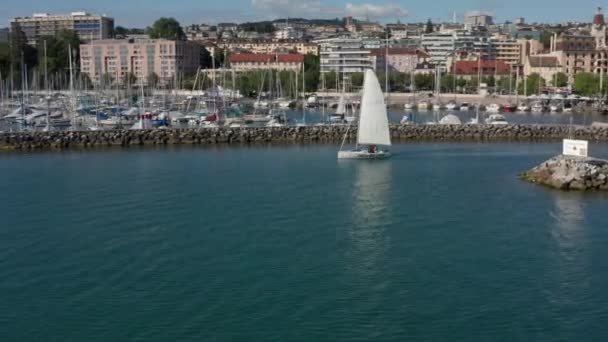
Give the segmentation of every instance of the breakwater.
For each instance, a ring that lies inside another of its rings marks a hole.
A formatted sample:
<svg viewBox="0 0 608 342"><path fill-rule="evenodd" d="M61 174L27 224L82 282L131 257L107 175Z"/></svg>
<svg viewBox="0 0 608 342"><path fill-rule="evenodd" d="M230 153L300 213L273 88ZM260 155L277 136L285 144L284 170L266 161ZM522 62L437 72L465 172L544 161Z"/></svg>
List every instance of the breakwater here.
<svg viewBox="0 0 608 342"><path fill-rule="evenodd" d="M141 130L83 131L7 133L0 134L0 150L33 150L83 148L175 145L251 144L264 143L341 143L348 128L344 126L309 126L303 127L256 128L208 128ZM600 127L557 125L516 125L500 126L478 125L394 125L390 127L393 142L423 141L456 142L476 141L481 142L500 142L511 141L515 142L554 141L569 137L598 142L608 142L608 127ZM356 128L350 128L348 141L354 141L356 134Z"/></svg>
<svg viewBox="0 0 608 342"><path fill-rule="evenodd" d="M595 190L608 191L608 161L603 159L574 157L560 155L546 161L521 175L522 179L530 182L539 184L562 190L573 190L582 191Z"/></svg>

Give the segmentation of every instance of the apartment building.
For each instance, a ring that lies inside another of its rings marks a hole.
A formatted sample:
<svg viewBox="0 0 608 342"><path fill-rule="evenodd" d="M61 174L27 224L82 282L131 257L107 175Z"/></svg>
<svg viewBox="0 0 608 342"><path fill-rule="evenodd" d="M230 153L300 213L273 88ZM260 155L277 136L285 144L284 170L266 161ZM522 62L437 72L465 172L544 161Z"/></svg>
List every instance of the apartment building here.
<svg viewBox="0 0 608 342"><path fill-rule="evenodd" d="M229 58L231 69L237 72L247 72L263 70L296 71L295 72L301 71L304 63L304 55L300 54L263 54L244 53L240 54L231 54Z"/></svg>
<svg viewBox="0 0 608 342"><path fill-rule="evenodd" d="M493 47L495 59L506 63L510 65L518 65L523 63L522 54L522 48L521 43L515 40L492 40L491 43Z"/></svg>
<svg viewBox="0 0 608 342"><path fill-rule="evenodd" d="M34 14L30 17L16 17L11 20L11 31L21 30L26 35L29 45L35 45L41 36L54 36L62 30L72 30L77 33L81 41L88 42L96 40L112 38L114 27L114 19L101 15L96 15L85 12L73 12L66 15L53 15L45 13Z"/></svg>
<svg viewBox="0 0 608 342"><path fill-rule="evenodd" d="M0 28L0 43L7 42L8 42L9 38L9 29L7 28Z"/></svg>
<svg viewBox="0 0 608 342"><path fill-rule="evenodd" d="M121 82L126 74L132 73L139 79L146 81L149 75L153 73L157 75L162 83L168 83L181 73L195 73L200 65L200 45L187 41L175 41L158 39L156 40L100 40L80 45L80 57L81 71L89 76L93 82L99 82L104 74L110 74L114 80Z"/></svg>
<svg viewBox="0 0 608 342"><path fill-rule="evenodd" d="M444 70L446 70L446 64L450 56L452 56L456 53L463 51L471 52L480 55L485 59L494 59L495 51L491 42L491 38L487 33L481 32L475 32L464 30L454 30L446 32L436 32L428 34L423 34L421 38L421 46L430 54L430 62L441 67Z"/></svg>
<svg viewBox="0 0 608 342"><path fill-rule="evenodd" d="M374 49L370 50L371 55L375 60L375 64L376 70L384 70L387 66L389 71L393 72L410 73L415 71L418 64L427 60L430 56L425 52L419 49L399 48L393 48L385 49L381 48L379 49Z"/></svg>
<svg viewBox="0 0 608 342"><path fill-rule="evenodd" d="M320 71L323 73L332 72L347 74L363 72L368 69L375 69L375 58L371 55L370 50L364 48L361 39L345 38L330 38L316 41L320 46Z"/></svg>
<svg viewBox="0 0 608 342"><path fill-rule="evenodd" d="M241 39L234 39L232 40L224 40L217 43L218 47L232 51L245 51L256 54L266 54L284 50L293 51L304 55L310 53L315 55L319 55L319 49L317 45L306 40L293 40L289 39L267 40Z"/></svg>

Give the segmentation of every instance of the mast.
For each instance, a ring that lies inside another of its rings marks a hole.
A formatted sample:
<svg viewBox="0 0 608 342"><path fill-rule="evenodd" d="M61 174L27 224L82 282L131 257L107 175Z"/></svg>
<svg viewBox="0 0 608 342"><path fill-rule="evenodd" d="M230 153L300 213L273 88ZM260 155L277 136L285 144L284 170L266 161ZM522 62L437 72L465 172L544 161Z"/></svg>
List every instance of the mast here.
<svg viewBox="0 0 608 342"><path fill-rule="evenodd" d="M47 43L45 39L44 42L44 70L45 68L44 83L45 91L47 94L47 104L46 125L46 131L50 130L50 102L51 98L50 97L50 93L48 85L48 73L47 52Z"/></svg>
<svg viewBox="0 0 608 342"><path fill-rule="evenodd" d="M72 53L71 44L68 45L69 52L68 56L69 62L69 66L70 78L69 82L70 92L70 106L69 110L71 111L72 120L72 130L75 130L75 126L74 99L74 89L73 70Z"/></svg>

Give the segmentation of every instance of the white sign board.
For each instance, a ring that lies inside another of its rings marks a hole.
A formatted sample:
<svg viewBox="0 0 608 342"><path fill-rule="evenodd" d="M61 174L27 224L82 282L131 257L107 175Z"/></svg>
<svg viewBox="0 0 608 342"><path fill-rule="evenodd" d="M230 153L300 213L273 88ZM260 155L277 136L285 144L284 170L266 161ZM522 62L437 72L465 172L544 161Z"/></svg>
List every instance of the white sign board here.
<svg viewBox="0 0 608 342"><path fill-rule="evenodd" d="M588 157L588 141L582 140L576 140L564 139L563 144L563 155L570 156Z"/></svg>

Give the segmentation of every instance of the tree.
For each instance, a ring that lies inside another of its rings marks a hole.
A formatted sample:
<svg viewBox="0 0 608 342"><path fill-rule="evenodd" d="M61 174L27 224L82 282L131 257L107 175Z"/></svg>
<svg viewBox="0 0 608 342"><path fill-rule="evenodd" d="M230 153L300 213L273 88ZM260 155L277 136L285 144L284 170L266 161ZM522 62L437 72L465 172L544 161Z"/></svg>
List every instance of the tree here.
<svg viewBox="0 0 608 342"><path fill-rule="evenodd" d="M524 79L524 82L521 82L518 87L518 93L523 95L529 96L538 92L540 88L545 87L545 80L537 73L532 73ZM524 89L527 89L526 93L524 94Z"/></svg>
<svg viewBox="0 0 608 342"><path fill-rule="evenodd" d="M212 67L212 62L211 53L204 47L201 48L200 57L199 63L202 69L208 69Z"/></svg>
<svg viewBox="0 0 608 342"><path fill-rule="evenodd" d="M552 85L556 87L564 87L568 86L568 77L565 73L561 72L555 74L552 81Z"/></svg>
<svg viewBox="0 0 608 342"><path fill-rule="evenodd" d="M153 25L147 29L148 33L152 39L156 39L163 38L161 39L180 40L185 40L186 36L179 22L173 18L169 18L163 17L155 21Z"/></svg>
<svg viewBox="0 0 608 342"><path fill-rule="evenodd" d="M416 90L432 90L434 87L434 75L432 74L416 74L414 78L414 82Z"/></svg>
<svg viewBox="0 0 608 342"><path fill-rule="evenodd" d="M428 20L425 27L425 32L426 34L433 33L434 31L434 26L431 20L432 19L428 19Z"/></svg>
<svg viewBox="0 0 608 342"><path fill-rule="evenodd" d="M448 74L441 77L441 90L444 92L455 92L454 86L455 82L455 78L452 74Z"/></svg>
<svg viewBox="0 0 608 342"><path fill-rule="evenodd" d="M553 33L548 31L542 31L539 38L540 42L542 43L544 48L549 48L550 46L551 36L552 38Z"/></svg>
<svg viewBox="0 0 608 342"><path fill-rule="evenodd" d="M128 87L130 86L132 87L137 81L137 77L131 72L127 72L123 77L123 81L122 79L123 85L124 85Z"/></svg>
<svg viewBox="0 0 608 342"><path fill-rule="evenodd" d="M578 94L585 96L590 96L598 94L600 89L600 77L592 73L579 73L575 76L574 83L574 88Z"/></svg>
<svg viewBox="0 0 608 342"><path fill-rule="evenodd" d="M512 90L513 84L514 81L512 77L507 76L503 76L498 79L496 86L496 91L499 93L507 93Z"/></svg>
<svg viewBox="0 0 608 342"><path fill-rule="evenodd" d="M101 86L107 88L111 87L112 84L114 80L113 75L108 73L106 73L101 76Z"/></svg>
<svg viewBox="0 0 608 342"><path fill-rule="evenodd" d="M320 57L311 53L309 53L304 56L305 80L306 86L306 92L312 92L316 91L319 85L320 77Z"/></svg>
<svg viewBox="0 0 608 342"><path fill-rule="evenodd" d="M124 37L128 35L128 30L124 27L120 26L116 26L114 29L114 36L120 36Z"/></svg>
<svg viewBox="0 0 608 342"><path fill-rule="evenodd" d="M10 71L11 56L10 55L10 48L8 43L0 43L0 73L2 73L3 77L3 78L7 78Z"/></svg>
<svg viewBox="0 0 608 342"><path fill-rule="evenodd" d="M155 72L151 72L148 76L147 79L147 83L148 87L155 88L156 88L159 82L159 77Z"/></svg>
<svg viewBox="0 0 608 342"><path fill-rule="evenodd" d="M351 83L354 88L361 88L363 85L364 79L364 75L362 72L358 72L356 73L352 73L351 76Z"/></svg>

